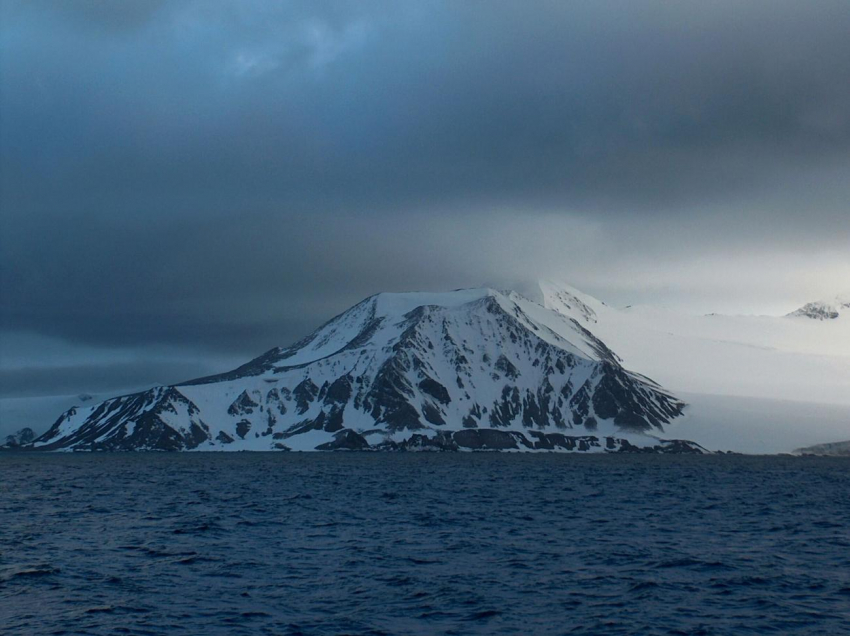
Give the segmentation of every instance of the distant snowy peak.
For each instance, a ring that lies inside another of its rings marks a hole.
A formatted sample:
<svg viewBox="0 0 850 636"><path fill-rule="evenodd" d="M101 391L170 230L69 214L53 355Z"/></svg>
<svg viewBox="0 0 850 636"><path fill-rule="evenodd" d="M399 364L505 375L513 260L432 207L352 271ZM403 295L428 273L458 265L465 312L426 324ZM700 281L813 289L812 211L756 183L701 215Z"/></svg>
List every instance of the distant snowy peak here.
<svg viewBox="0 0 850 636"><path fill-rule="evenodd" d="M578 320L591 324L597 323L599 317L598 313L607 309L606 305L597 299L574 288L562 282L543 280L538 283L542 291L545 306L564 315L568 315Z"/></svg>
<svg viewBox="0 0 850 636"><path fill-rule="evenodd" d="M684 404L648 378L623 368L618 356L590 330L601 304L568 287L541 283L536 302L523 293L482 288L440 293L383 293L367 298L289 348L277 348L228 373L125 396L69 410L35 444L36 448L91 450L315 450L379 448L488 448L604 450L631 448L620 441L578 440L596 433L621 441L622 435L655 432L681 414Z"/></svg>
<svg viewBox="0 0 850 636"><path fill-rule="evenodd" d="M25 427L12 434L6 436L4 444L0 448L4 447L9 448L17 448L32 443L35 438L35 434L31 428Z"/></svg>
<svg viewBox="0 0 850 636"><path fill-rule="evenodd" d="M797 449L793 453L799 455L837 456L838 457L850 457L850 441L845 441L841 442L825 443Z"/></svg>
<svg viewBox="0 0 850 636"><path fill-rule="evenodd" d="M839 318L843 315L850 315L850 294L842 294L829 301L816 301L807 304L795 311L787 315L790 317L800 317L823 321L824 320L834 320Z"/></svg>

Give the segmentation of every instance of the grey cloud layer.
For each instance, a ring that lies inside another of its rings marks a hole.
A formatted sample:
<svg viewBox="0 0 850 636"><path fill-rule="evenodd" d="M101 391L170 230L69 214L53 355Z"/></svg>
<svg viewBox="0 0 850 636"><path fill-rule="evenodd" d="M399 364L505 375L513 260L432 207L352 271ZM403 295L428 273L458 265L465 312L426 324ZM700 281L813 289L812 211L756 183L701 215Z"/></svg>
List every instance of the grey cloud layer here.
<svg viewBox="0 0 850 636"><path fill-rule="evenodd" d="M380 289L459 286L494 277L565 271L568 278L614 288L625 285L622 271L638 263L665 262L671 269L706 254L734 264L742 251L770 254L770 270L751 284L763 286L783 254L835 254L828 262L841 268L850 239L847 209L850 153L850 7L845 0L717 2L305 2L79 2L3 2L0 41L0 161L2 328L109 346L161 343L251 353L294 339L347 304Z"/></svg>
<svg viewBox="0 0 850 636"><path fill-rule="evenodd" d="M435 204L460 196L486 200L580 204L609 209L622 205L655 207L770 185L820 161L845 158L850 138L850 50L846 36L850 22L846 3L823 1L812 7L790 2L644 3L514 3L428 3L415 10L405 5L357 4L361 11L335 16L339 3L287 12L280 3L252 4L156 3L147 15L136 6L120 30L85 28L82 16L25 5L5 39L10 52L4 67L8 178L14 182L36 175L50 178L38 199L60 206L71 195L78 204L155 206L173 212L213 205L321 208L350 205L399 209L415 202Z"/></svg>

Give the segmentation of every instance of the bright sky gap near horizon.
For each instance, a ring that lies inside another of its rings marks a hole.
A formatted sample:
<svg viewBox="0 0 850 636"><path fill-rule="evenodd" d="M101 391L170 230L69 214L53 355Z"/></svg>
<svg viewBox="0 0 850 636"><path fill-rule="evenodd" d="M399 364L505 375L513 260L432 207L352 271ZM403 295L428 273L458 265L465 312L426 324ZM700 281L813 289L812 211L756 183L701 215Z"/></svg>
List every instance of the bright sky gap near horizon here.
<svg viewBox="0 0 850 636"><path fill-rule="evenodd" d="M850 289L850 5L845 0L791 1L486 3L137 1L129 3L0 0L0 396L107 391L157 382L167 383L226 369L277 345L287 345L375 291L440 290L545 277L562 279L614 305L654 302L693 312L782 313Z"/></svg>

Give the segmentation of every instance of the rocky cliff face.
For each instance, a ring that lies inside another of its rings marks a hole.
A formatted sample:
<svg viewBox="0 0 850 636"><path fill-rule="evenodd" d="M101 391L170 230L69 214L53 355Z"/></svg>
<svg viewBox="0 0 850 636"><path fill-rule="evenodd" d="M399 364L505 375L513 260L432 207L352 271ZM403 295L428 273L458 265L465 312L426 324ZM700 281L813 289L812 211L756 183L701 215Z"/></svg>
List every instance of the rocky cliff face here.
<svg viewBox="0 0 850 636"><path fill-rule="evenodd" d="M617 355L591 333L593 311L568 295L559 299L583 319L510 291L475 289L436 294L381 294L368 298L291 347L274 349L231 372L108 400L103 403L69 410L32 447L49 450L194 450L475 449L616 451L646 448L661 452L702 449L685 443L661 442L650 437L683 412L683 403L649 379L623 368Z"/></svg>

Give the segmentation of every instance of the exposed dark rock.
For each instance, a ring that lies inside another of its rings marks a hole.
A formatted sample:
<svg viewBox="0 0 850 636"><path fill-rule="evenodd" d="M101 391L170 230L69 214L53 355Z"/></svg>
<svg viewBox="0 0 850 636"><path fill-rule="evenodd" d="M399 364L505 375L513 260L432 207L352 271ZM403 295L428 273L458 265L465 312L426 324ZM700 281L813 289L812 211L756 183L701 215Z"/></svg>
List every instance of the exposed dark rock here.
<svg viewBox="0 0 850 636"><path fill-rule="evenodd" d="M187 449L192 449L197 447L202 443L210 439L209 430L205 424L199 424L192 421L188 433L184 438Z"/></svg>
<svg viewBox="0 0 850 636"><path fill-rule="evenodd" d="M570 399L569 405L573 415L573 422L577 425L581 425L589 414L591 397L591 380L588 380L580 387Z"/></svg>
<svg viewBox="0 0 850 636"><path fill-rule="evenodd" d="M377 374L374 383L364 399L363 406L369 410L376 423L385 423L390 431L407 430L414 430L423 428L418 412L409 401L415 394L404 373L412 367L409 357L404 351L399 351L383 364ZM400 342L394 346L400 348Z"/></svg>
<svg viewBox="0 0 850 636"><path fill-rule="evenodd" d="M456 431L453 435L454 440L459 447L474 450L500 450L517 449L521 446L528 448L534 447L521 433L491 429L466 429L460 431Z"/></svg>
<svg viewBox="0 0 850 636"><path fill-rule="evenodd" d="M437 407L431 404L425 404L422 408L423 417L431 424L439 426L445 425L445 421Z"/></svg>
<svg viewBox="0 0 850 636"><path fill-rule="evenodd" d="M452 432L440 432L432 437L420 434L413 434L407 439L398 444L398 449L408 451L454 451L458 450L458 446L453 439Z"/></svg>
<svg viewBox="0 0 850 636"><path fill-rule="evenodd" d="M244 439L247 434L251 428L251 422L247 420L243 420L236 424L236 433L240 438Z"/></svg>
<svg viewBox="0 0 850 636"><path fill-rule="evenodd" d="M322 427L326 432L335 432L343 429L343 422L342 407L334 406L327 415Z"/></svg>
<svg viewBox="0 0 850 636"><path fill-rule="evenodd" d="M280 415L284 415L288 412L284 401L290 396L283 397L279 389L276 388L269 390L266 396L266 403L270 408L275 407ZM270 415L271 411L269 411Z"/></svg>
<svg viewBox="0 0 850 636"><path fill-rule="evenodd" d="M494 404L490 412L490 422L494 426L508 427L514 419L519 415L521 407L519 391L516 386L504 385L502 392L501 399Z"/></svg>
<svg viewBox="0 0 850 636"><path fill-rule="evenodd" d="M341 430L334 435L333 441L322 444L316 447L316 450L324 451L347 450L366 450L370 449L370 445L364 437L351 429L346 429Z"/></svg>
<svg viewBox="0 0 850 636"><path fill-rule="evenodd" d="M305 419L293 425L283 433L284 438L292 437L298 435L314 430L320 430L323 428L325 420L325 412L320 412L319 417L312 419ZM277 439L279 434L276 433L273 437L273 439Z"/></svg>
<svg viewBox="0 0 850 636"><path fill-rule="evenodd" d="M352 391L351 378L347 375L342 375L331 383L324 398L325 403L331 403L344 404L350 399Z"/></svg>
<svg viewBox="0 0 850 636"><path fill-rule="evenodd" d="M432 397L440 403L447 406L451 401L451 398L445 386L436 381L431 378L426 378L417 383L422 392Z"/></svg>
<svg viewBox="0 0 850 636"><path fill-rule="evenodd" d="M255 409L259 406L258 402L254 401L248 393L247 391L243 391L230 406L227 411L231 415L244 415L253 413Z"/></svg>
<svg viewBox="0 0 850 636"><path fill-rule="evenodd" d="M462 421L463 428L478 428L478 424L476 420L469 415L465 415Z"/></svg>
<svg viewBox="0 0 850 636"><path fill-rule="evenodd" d="M307 377L294 388L293 395L296 400L297 412L299 415L305 413L309 408L310 404L314 401L318 394L318 387Z"/></svg>
<svg viewBox="0 0 850 636"><path fill-rule="evenodd" d="M514 380L518 378L520 374L519 370L503 355L500 355L494 367L508 378Z"/></svg>
<svg viewBox="0 0 850 636"><path fill-rule="evenodd" d="M389 429L394 431L403 430L414 430L424 428L414 407L407 403L394 405L394 408L386 410L382 416L376 421L386 423Z"/></svg>
<svg viewBox="0 0 850 636"><path fill-rule="evenodd" d="M660 428L663 422L681 413L683 405L679 402L660 392L654 392L650 397L644 388L629 374L618 365L605 362L602 366L600 377L592 397L592 404L597 417L605 419L613 419L616 424L622 428L639 431L647 430L654 426Z"/></svg>
<svg viewBox="0 0 850 636"><path fill-rule="evenodd" d="M559 433L544 433L537 431L528 431L534 442L534 448L541 450L555 450L559 449L571 451L580 450L587 451L594 447L600 447L599 439L594 436L569 436Z"/></svg>

